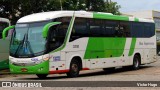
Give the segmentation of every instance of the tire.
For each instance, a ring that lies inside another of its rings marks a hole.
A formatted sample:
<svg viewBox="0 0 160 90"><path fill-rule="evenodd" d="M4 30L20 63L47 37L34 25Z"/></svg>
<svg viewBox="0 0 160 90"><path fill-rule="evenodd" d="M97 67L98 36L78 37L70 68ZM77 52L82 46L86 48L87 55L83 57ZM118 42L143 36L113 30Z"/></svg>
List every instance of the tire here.
<svg viewBox="0 0 160 90"><path fill-rule="evenodd" d="M70 69L68 73L67 72L67 76L72 78L77 77L79 76L80 66L78 60L74 59L71 61L70 68Z"/></svg>
<svg viewBox="0 0 160 90"><path fill-rule="evenodd" d="M43 79L45 79L46 78L48 74L36 74L38 78Z"/></svg>
<svg viewBox="0 0 160 90"><path fill-rule="evenodd" d="M132 68L134 70L138 70L140 67L140 57L137 55L135 55L133 59L133 63Z"/></svg>
<svg viewBox="0 0 160 90"><path fill-rule="evenodd" d="M103 68L104 71L111 72L115 70L115 67L111 67L113 68Z"/></svg>

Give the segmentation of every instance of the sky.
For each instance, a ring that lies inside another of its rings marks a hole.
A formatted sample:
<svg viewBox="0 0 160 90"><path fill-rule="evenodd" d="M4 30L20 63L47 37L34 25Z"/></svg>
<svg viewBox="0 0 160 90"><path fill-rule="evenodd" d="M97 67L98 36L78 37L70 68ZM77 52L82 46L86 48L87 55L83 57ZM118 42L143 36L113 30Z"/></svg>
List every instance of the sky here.
<svg viewBox="0 0 160 90"><path fill-rule="evenodd" d="M111 0L117 2L120 6L121 4L121 8L120 10L121 12L125 12L140 11L153 10L160 11L160 0Z"/></svg>

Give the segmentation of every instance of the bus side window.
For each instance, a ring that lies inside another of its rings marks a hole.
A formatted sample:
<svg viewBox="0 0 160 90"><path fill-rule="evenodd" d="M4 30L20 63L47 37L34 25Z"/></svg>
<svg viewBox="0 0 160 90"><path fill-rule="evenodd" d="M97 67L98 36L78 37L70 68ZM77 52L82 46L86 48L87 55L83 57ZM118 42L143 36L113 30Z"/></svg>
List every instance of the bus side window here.
<svg viewBox="0 0 160 90"><path fill-rule="evenodd" d="M67 34L68 27L71 19L71 17L64 17L62 18L58 18L54 21L57 22L63 22L60 24L51 26L49 30L49 31L48 35L49 33L48 38L48 45L47 45L49 52L52 51L57 48L61 46L64 42L65 38Z"/></svg>
<svg viewBox="0 0 160 90"><path fill-rule="evenodd" d="M144 23L144 37L151 37L155 34L154 29L155 31L154 24L148 23Z"/></svg>
<svg viewBox="0 0 160 90"><path fill-rule="evenodd" d="M90 19L88 20L89 22L90 36L93 37L100 37L104 36L104 29L102 24L102 20L100 19Z"/></svg>
<svg viewBox="0 0 160 90"><path fill-rule="evenodd" d="M49 52L54 50L55 49L59 46L59 41L57 39L57 29L56 29L58 25L50 27L49 31L48 35L49 33L48 38L48 44L47 49L48 47Z"/></svg>
<svg viewBox="0 0 160 90"><path fill-rule="evenodd" d="M104 26L105 32L104 32L106 37L118 37L119 36L119 32L118 29L119 31L118 22L116 21L105 20L104 22Z"/></svg>
<svg viewBox="0 0 160 90"><path fill-rule="evenodd" d="M121 31L122 37L130 37L130 27L129 22L120 22L119 30Z"/></svg>
<svg viewBox="0 0 160 90"><path fill-rule="evenodd" d="M70 40L70 42L82 37L88 37L89 35L89 29L87 29L87 23L86 18L78 18L78 16L75 20L73 28L71 34L69 42Z"/></svg>
<svg viewBox="0 0 160 90"><path fill-rule="evenodd" d="M2 37L2 33L5 28L9 26L9 24L5 22L0 22L0 40ZM9 32L5 33L8 34L8 33ZM7 36L7 35L6 34L6 36Z"/></svg>

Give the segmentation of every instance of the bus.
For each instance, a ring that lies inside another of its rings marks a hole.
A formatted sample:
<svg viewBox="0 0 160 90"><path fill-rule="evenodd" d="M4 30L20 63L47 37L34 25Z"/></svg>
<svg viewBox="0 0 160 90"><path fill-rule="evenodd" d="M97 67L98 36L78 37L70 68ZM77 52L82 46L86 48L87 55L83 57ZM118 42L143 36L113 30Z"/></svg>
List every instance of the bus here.
<svg viewBox="0 0 160 90"><path fill-rule="evenodd" d="M55 74L66 73L70 77L78 77L80 70L85 70L96 69L101 68L105 70L110 68L126 66L131 66L134 70L139 69L140 65L156 62L156 44L155 25L153 20L118 15L114 15L109 13L98 12L76 11L51 11L47 12L37 13L22 17L17 22L15 26L11 26L3 32L3 39L5 39L5 32L11 30L9 29L14 29L12 35L10 44L9 61L9 65L11 73L20 74L36 74L40 78L46 78L48 74Z"/></svg>
<svg viewBox="0 0 160 90"><path fill-rule="evenodd" d="M2 35L3 29L9 26L10 26L10 21L8 19L4 18L0 18L0 69L5 69L10 67L8 67L9 65L8 66L9 62L8 64L9 60L8 61L9 57L9 39L4 40L2 39Z"/></svg>

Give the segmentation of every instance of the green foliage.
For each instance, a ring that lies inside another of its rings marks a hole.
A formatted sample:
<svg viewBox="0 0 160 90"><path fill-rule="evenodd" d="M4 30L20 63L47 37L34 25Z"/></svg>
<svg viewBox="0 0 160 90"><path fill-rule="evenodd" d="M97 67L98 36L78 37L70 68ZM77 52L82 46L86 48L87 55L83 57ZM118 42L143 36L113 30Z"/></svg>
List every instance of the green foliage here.
<svg viewBox="0 0 160 90"><path fill-rule="evenodd" d="M86 8L85 4L85 0L65 0L63 3L63 9L66 10L85 10L85 6Z"/></svg>
<svg viewBox="0 0 160 90"><path fill-rule="evenodd" d="M86 0L87 7L86 5L86 7L88 11L92 11L103 12L105 11L105 4L104 0Z"/></svg>
<svg viewBox="0 0 160 90"><path fill-rule="evenodd" d="M105 1L105 5L106 9L105 7L105 12L108 12L116 15L120 15L121 13L120 14L119 9L122 7L119 5L117 5L117 2L113 2L111 1L109 2L108 0L106 3Z"/></svg>
<svg viewBox="0 0 160 90"><path fill-rule="evenodd" d="M105 12L109 12L115 14L120 14L119 10L120 6L116 4L118 3L116 2L108 2L108 0L106 2L103 0L0 0L0 17L2 17L10 19L12 24L15 24L18 19L24 16L35 13L49 11L61 10L61 4L63 10L83 10L90 11Z"/></svg>

